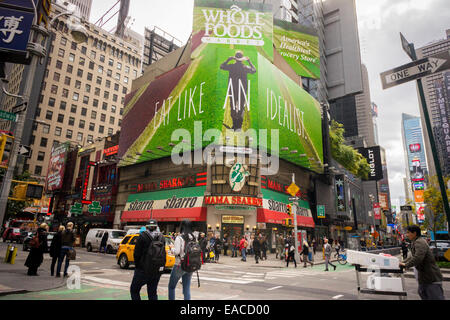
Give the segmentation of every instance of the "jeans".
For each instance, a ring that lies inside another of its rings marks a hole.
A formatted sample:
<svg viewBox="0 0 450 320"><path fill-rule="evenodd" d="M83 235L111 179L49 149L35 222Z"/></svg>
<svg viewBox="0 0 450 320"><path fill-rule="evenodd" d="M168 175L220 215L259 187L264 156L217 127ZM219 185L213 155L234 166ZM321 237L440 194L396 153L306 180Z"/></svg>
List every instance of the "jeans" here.
<svg viewBox="0 0 450 320"><path fill-rule="evenodd" d="M147 292L149 300L158 300L157 289L161 274L149 275L145 274L143 270L135 269L134 276L130 288L130 292L132 300L141 300L140 292L142 287L147 284Z"/></svg>
<svg viewBox="0 0 450 320"><path fill-rule="evenodd" d="M63 261L65 258L65 262L64 275L67 275L67 273L70 261L67 257L67 254L70 249L72 249L72 247L64 246L61 248L60 255L58 261L57 270L56 274L59 275L60 273Z"/></svg>
<svg viewBox="0 0 450 320"><path fill-rule="evenodd" d="M246 261L246 248L244 248L241 250L242 256L242 260L245 261Z"/></svg>
<svg viewBox="0 0 450 320"><path fill-rule="evenodd" d="M422 300L445 300L445 298L443 292L442 284L419 284L418 291L419 294Z"/></svg>
<svg viewBox="0 0 450 320"><path fill-rule="evenodd" d="M59 256L55 256L57 257L52 257L51 268L51 273L52 277L54 275L55 265L56 265L58 260L59 260Z"/></svg>
<svg viewBox="0 0 450 320"><path fill-rule="evenodd" d="M231 251L232 249L232 257L237 257L237 250L233 245Z"/></svg>
<svg viewBox="0 0 450 320"><path fill-rule="evenodd" d="M171 272L168 286L169 300L175 300L175 289L180 278L182 279L182 283L183 289L184 300L191 300L190 287L193 273L187 272L183 270L182 269L180 265L174 265L174 266Z"/></svg>

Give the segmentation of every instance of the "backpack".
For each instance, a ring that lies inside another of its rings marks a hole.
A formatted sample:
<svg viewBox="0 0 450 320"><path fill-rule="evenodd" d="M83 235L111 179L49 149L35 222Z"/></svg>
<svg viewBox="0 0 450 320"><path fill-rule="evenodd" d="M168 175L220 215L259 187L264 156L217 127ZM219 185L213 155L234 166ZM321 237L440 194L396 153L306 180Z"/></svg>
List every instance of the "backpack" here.
<svg viewBox="0 0 450 320"><path fill-rule="evenodd" d="M145 232L150 239L150 243L144 256L142 263L145 274L155 274L163 271L166 263L166 259L165 240L161 234L154 238L149 232Z"/></svg>
<svg viewBox="0 0 450 320"><path fill-rule="evenodd" d="M202 263L201 256L202 252L201 248L199 244L195 239L191 240L187 234L181 236L185 240L184 253L184 257L181 263L181 267L183 271L189 272L193 272L198 271L201 267Z"/></svg>

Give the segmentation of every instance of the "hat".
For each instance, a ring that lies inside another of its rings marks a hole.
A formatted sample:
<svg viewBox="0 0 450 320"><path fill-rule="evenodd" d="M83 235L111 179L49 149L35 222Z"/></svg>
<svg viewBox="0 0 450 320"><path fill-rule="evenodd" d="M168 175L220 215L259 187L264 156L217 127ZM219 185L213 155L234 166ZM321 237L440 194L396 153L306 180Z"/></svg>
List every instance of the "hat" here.
<svg viewBox="0 0 450 320"><path fill-rule="evenodd" d="M146 226L146 227L150 228L148 227L157 227L158 225L157 221L153 219L151 219Z"/></svg>
<svg viewBox="0 0 450 320"><path fill-rule="evenodd" d="M236 51L235 55L235 59L238 61L243 61L247 60L247 57L244 57L244 55L242 51L238 50L239 51Z"/></svg>

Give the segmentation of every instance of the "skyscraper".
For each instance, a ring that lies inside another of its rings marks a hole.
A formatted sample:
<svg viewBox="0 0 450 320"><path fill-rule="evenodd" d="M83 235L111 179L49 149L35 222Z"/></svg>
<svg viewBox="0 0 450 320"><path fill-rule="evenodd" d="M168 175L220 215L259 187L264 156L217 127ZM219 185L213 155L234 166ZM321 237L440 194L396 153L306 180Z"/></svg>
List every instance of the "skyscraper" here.
<svg viewBox="0 0 450 320"><path fill-rule="evenodd" d="M89 21L92 3L92 0L69 0L70 3L74 4L79 8L81 15L81 17L85 19L87 21Z"/></svg>

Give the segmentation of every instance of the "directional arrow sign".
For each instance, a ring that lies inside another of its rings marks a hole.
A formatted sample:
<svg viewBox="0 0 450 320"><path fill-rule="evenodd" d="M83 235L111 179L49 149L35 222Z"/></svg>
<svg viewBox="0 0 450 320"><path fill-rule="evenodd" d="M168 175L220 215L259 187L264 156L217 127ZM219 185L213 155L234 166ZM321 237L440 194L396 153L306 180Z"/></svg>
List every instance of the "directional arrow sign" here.
<svg viewBox="0 0 450 320"><path fill-rule="evenodd" d="M31 157L31 148L28 146L26 146L20 145L18 154L21 156L29 158Z"/></svg>
<svg viewBox="0 0 450 320"><path fill-rule="evenodd" d="M446 65L448 60L437 58L431 57L418 60L413 62L388 71L382 73L381 77L383 89L387 89L391 87L411 81L420 78L424 77L437 72L440 70L444 69L443 66Z"/></svg>

